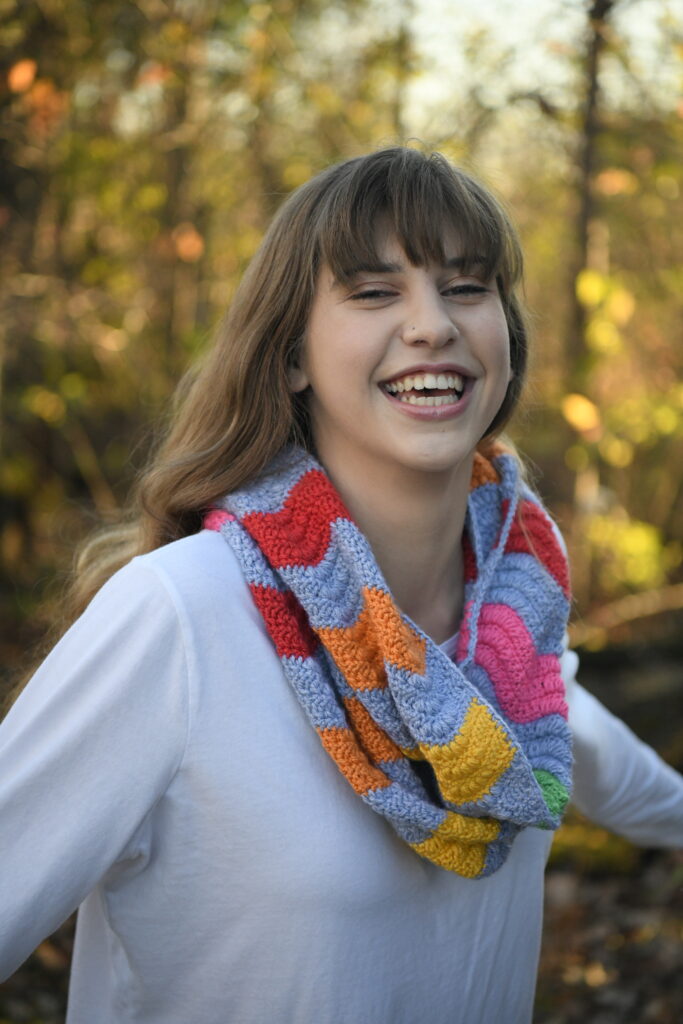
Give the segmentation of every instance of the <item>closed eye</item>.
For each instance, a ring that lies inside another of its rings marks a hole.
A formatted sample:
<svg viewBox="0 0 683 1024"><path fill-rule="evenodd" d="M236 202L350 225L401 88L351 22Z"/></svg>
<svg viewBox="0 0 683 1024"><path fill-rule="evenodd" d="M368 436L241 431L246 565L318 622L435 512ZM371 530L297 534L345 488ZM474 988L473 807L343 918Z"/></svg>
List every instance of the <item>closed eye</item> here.
<svg viewBox="0 0 683 1024"><path fill-rule="evenodd" d="M469 284L454 285L445 289L443 294L448 295L465 297L486 294L490 291L488 288L482 285L467 283Z"/></svg>
<svg viewBox="0 0 683 1024"><path fill-rule="evenodd" d="M383 299L391 297L395 294L393 291L376 288L372 288L370 289L366 289L353 293L348 297L352 300L364 300Z"/></svg>
<svg viewBox="0 0 683 1024"><path fill-rule="evenodd" d="M463 299L474 298L488 294L490 289L484 285L469 282L450 286L443 289L442 296L449 298L459 298ZM396 297L397 292L389 288L373 287L365 287L349 295L349 300L354 301L381 302Z"/></svg>

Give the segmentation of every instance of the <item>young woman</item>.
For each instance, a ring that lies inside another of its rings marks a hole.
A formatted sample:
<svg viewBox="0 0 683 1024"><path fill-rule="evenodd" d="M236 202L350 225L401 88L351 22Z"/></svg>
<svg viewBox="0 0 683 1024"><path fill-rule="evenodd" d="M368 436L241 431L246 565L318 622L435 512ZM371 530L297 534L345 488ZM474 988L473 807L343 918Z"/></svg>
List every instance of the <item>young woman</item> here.
<svg viewBox="0 0 683 1024"><path fill-rule="evenodd" d="M563 648L569 595L564 551L555 526L525 483L513 451L496 440L518 402L524 379L528 338L517 298L522 259L513 230L491 194L443 158L397 147L333 166L291 195L277 216L246 274L220 335L179 406L170 434L140 483L135 520L91 544L81 560L75 598L87 607L18 699L0 731L0 962L6 976L78 906L79 910L68 1019L71 1024L227 1024L409 1024L530 1020L540 937L544 864L571 787L573 734L575 803L593 818L639 842L683 846L683 782L575 682L576 657Z"/></svg>

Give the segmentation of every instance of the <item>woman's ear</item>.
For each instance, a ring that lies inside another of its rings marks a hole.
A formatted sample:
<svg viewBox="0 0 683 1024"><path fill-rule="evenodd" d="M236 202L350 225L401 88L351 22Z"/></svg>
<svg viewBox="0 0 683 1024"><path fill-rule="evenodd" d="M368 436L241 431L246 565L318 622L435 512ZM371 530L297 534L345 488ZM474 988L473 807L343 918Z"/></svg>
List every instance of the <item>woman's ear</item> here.
<svg viewBox="0 0 683 1024"><path fill-rule="evenodd" d="M290 386L290 390L296 394L300 391L305 391L310 383L305 370L301 365L303 352L302 351L302 344L300 341L291 356L292 361L287 374L287 379Z"/></svg>
<svg viewBox="0 0 683 1024"><path fill-rule="evenodd" d="M299 393L305 390L309 385L309 381L305 371L300 365L296 364L290 367L288 371L288 379L290 390L294 393Z"/></svg>

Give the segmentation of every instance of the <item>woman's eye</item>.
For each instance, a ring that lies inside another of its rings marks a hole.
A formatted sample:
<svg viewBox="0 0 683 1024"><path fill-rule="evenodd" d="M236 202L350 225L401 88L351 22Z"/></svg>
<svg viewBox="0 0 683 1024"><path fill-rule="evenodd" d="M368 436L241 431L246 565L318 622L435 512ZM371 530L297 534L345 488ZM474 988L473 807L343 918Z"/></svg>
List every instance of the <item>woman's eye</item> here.
<svg viewBox="0 0 683 1024"><path fill-rule="evenodd" d="M374 288L358 291L350 295L351 300L366 300L383 299L392 296L394 293L388 290Z"/></svg>
<svg viewBox="0 0 683 1024"><path fill-rule="evenodd" d="M464 297L475 296L488 293L489 289L483 285L468 283L466 284L452 285L445 290L445 294Z"/></svg>

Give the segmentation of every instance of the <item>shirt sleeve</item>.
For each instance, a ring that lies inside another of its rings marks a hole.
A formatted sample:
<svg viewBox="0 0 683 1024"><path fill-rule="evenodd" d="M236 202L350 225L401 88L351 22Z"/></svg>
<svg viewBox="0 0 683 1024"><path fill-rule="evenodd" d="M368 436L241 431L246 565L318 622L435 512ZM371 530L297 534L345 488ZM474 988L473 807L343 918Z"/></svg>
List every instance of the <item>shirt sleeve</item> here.
<svg viewBox="0 0 683 1024"><path fill-rule="evenodd" d="M134 834L169 785L183 758L188 728L187 672L181 624L172 601L154 572L134 560L109 581L40 667L0 727L0 980L13 972L46 935L57 929L124 853Z"/></svg>
<svg viewBox="0 0 683 1024"><path fill-rule="evenodd" d="M683 777L661 759L651 747L644 743L619 719L611 713L576 681L578 658L573 651L565 651L562 661L574 750L574 777L573 804L589 819L641 846L683 848Z"/></svg>

